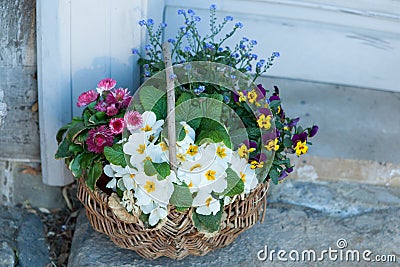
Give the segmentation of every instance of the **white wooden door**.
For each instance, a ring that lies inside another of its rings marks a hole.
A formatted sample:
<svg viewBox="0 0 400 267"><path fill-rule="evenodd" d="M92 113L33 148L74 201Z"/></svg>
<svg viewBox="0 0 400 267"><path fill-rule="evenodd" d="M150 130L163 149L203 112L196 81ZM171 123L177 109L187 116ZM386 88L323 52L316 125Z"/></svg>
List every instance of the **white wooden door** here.
<svg viewBox="0 0 400 267"><path fill-rule="evenodd" d="M143 42L144 33L137 23L140 19L151 16L158 20L162 19L164 0L143 0L139 1L123 0L37 0L37 27L38 61L39 103L42 170L43 180L45 184L62 186L73 181L69 171L65 167L63 162L54 159L54 155L57 148L55 137L58 128L71 120L72 116L79 116L82 110L76 106L76 101L80 93L96 87L98 81L104 78L111 77L117 80L119 86L133 90L139 86L139 70L134 57L131 53L132 48L140 47Z"/></svg>

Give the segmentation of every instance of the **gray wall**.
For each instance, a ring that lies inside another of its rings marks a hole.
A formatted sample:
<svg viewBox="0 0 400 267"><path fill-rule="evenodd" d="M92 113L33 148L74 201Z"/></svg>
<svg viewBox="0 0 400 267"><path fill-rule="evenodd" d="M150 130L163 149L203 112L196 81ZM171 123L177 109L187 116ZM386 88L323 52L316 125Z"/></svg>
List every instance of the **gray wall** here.
<svg viewBox="0 0 400 267"><path fill-rule="evenodd" d="M0 131L0 181L1 185L0 198L0 204L13 204L27 201L34 204L48 206L41 201L49 202L54 200L59 203L61 199L41 184L40 158L40 148L37 101L36 54L36 17L35 0L0 0Z"/></svg>

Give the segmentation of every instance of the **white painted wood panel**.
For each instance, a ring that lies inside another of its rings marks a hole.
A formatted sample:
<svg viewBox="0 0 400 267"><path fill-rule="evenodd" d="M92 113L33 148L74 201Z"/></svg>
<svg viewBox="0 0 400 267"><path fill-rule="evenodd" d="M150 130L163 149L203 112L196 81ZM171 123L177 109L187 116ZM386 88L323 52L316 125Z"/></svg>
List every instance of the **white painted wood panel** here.
<svg viewBox="0 0 400 267"><path fill-rule="evenodd" d="M58 128L71 120L72 116L81 116L82 108L76 108L76 100L81 93L90 89L95 89L98 81L104 78L111 77L117 80L119 86L133 90L139 86L140 78L140 72L136 62L137 58L131 54L131 48L141 47L145 35L142 29L137 24L140 19L145 18L150 14L158 20L162 19L164 0L143 0L139 1L125 0L61 0L57 1L49 0L37 0L37 19L39 96L42 170L43 180L46 184L62 186L73 181L69 172L64 166L64 162L54 160L54 155L57 147L55 136Z"/></svg>
<svg viewBox="0 0 400 267"><path fill-rule="evenodd" d="M42 172L43 182L50 185L61 186L69 183L73 181L72 176L65 166L63 161L55 160L54 156L57 146L55 136L59 128L71 120L71 90L70 67L70 48L69 44L70 34L70 1L63 1L37 0L37 37L38 91L41 156Z"/></svg>
<svg viewBox="0 0 400 267"><path fill-rule="evenodd" d="M244 23L244 27L238 37L244 36L256 39L259 44L255 50L259 55L267 56L274 51L279 51L282 55L276 62L275 66L266 74L278 77L322 82L394 91L400 91L400 71L398 67L400 60L400 1L383 0L379 1L366 0L352 1L345 1L335 0L331 1L313 0L302 1L280 0L261 0L255 1L233 0L202 1L188 0L184 2L176 0L166 0L166 6L165 19L169 26L167 37L182 24L175 12L179 8L194 8L203 18L202 22L207 28L208 10L209 4L216 3L218 12L221 19L226 15L231 15Z"/></svg>

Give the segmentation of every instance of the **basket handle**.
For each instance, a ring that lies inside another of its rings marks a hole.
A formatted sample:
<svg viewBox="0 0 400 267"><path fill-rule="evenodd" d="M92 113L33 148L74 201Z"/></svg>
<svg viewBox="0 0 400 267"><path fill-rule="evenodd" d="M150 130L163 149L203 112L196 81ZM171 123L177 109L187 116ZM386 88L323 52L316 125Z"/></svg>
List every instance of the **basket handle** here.
<svg viewBox="0 0 400 267"><path fill-rule="evenodd" d="M170 169L175 172L177 168L176 147L176 138L175 105L175 92L174 75L172 65L171 52L170 48L170 44L166 42L162 44L164 60L166 73L167 99L167 119L168 131L169 151L169 155Z"/></svg>

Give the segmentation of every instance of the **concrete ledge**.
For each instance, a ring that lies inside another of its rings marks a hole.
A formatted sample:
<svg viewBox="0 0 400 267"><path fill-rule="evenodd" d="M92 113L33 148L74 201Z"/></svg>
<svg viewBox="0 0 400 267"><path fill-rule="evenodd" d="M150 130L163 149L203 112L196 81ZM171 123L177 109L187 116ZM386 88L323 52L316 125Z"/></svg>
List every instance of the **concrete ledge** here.
<svg viewBox="0 0 400 267"><path fill-rule="evenodd" d="M296 167L290 177L297 178L308 181L326 180L333 181L341 181L356 182L375 185L383 185L400 187L400 164L389 163L364 160L343 159L335 158L327 158L311 156L303 156L299 158L295 156L291 158Z"/></svg>
<svg viewBox="0 0 400 267"><path fill-rule="evenodd" d="M151 261L142 259L139 255L132 251L118 248L105 235L95 232L90 225L83 210L78 219L76 230L69 259L69 266L95 266L99 267L112 266L259 266L358 266L362 265L375 266L362 260L358 262L352 261L330 260L327 254L322 261L314 261L282 262L277 259L277 252L284 249L287 253L286 258L291 250L296 250L301 253L305 250L314 250L320 258L321 251L331 249L338 251L357 250L361 253L366 250L372 251L373 255L395 255L398 264L400 260L400 189L355 183L333 182L308 182L291 179L277 186L271 186L266 218L264 224L257 224L252 228L240 235L237 240L227 247L213 251L202 257L190 256L180 261L172 260L164 257ZM261 259L265 256L264 250L268 250L267 255L274 249L275 253L272 259L259 260L257 254L261 251ZM339 239L344 239L348 247L340 249L337 243ZM376 266L396 266L394 262L383 265L376 263Z"/></svg>

